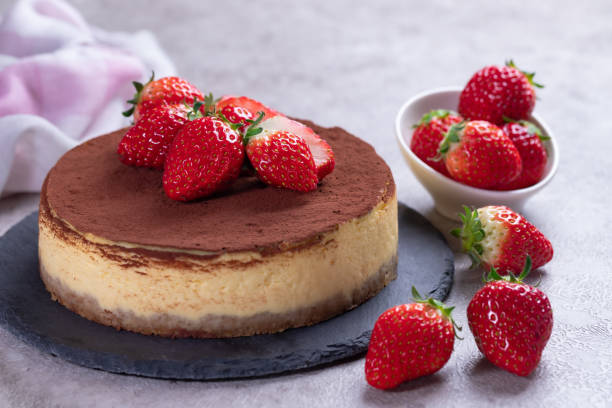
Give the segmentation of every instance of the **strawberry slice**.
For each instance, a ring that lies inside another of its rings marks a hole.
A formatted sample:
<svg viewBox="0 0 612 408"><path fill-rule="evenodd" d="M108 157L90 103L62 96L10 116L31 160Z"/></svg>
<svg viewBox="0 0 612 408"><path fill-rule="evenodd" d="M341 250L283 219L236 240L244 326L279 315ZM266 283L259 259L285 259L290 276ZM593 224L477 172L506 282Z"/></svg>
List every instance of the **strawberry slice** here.
<svg viewBox="0 0 612 408"><path fill-rule="evenodd" d="M319 182L327 175L332 172L335 166L335 159L333 151L328 143L324 140L310 128L301 123L279 115L265 120L258 125L265 131L287 131L300 137L306 142L313 156Z"/></svg>
<svg viewBox="0 0 612 408"><path fill-rule="evenodd" d="M251 115L251 117L256 117L259 112L263 112L265 119L279 115L283 116L282 114L253 99L243 96L226 95L220 98L216 105L216 112L223 112L227 106L246 109Z"/></svg>

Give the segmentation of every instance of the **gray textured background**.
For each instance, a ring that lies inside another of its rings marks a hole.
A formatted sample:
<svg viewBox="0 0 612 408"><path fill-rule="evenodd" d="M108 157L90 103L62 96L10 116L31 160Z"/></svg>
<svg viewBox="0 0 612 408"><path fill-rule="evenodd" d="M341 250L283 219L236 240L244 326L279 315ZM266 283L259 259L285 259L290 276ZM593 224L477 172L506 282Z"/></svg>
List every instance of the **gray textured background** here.
<svg viewBox="0 0 612 408"><path fill-rule="evenodd" d="M376 391L365 384L362 359L312 371L264 379L202 383L165 381L115 375L74 366L28 347L0 328L0 406L151 406L295 406L299 407L416 406L610 406L612 383L612 310L611 291L612 217L609 212L612 140L612 23L612 3L605 0L588 2L532 1L493 2L477 1L379 1L357 6L354 1L283 2L263 1L98 1L72 0L89 22L109 30L133 31L143 28L153 31L185 77L206 91L249 95L294 116L312 119L320 124L341 126L372 143L393 169L401 200L424 214L444 232L453 226L433 211L432 200L405 166L393 137L393 119L402 102L421 90L447 85L463 85L477 68L513 57L523 69L537 70L537 79L546 85L535 110L550 124L559 143L561 157L560 170L551 184L527 204L525 215L552 239L556 258L543 269L541 288L549 295L555 314L555 329L538 369L528 378L519 378L493 367L480 357L470 333L457 343L452 358L438 374L403 385L393 392ZM480 273L468 270L466 258L458 255L455 285L448 302L457 306L455 319L466 327L465 307L479 286ZM21 195L0 200L0 234L37 206L37 195ZM0 13L11 3L1 0Z"/></svg>

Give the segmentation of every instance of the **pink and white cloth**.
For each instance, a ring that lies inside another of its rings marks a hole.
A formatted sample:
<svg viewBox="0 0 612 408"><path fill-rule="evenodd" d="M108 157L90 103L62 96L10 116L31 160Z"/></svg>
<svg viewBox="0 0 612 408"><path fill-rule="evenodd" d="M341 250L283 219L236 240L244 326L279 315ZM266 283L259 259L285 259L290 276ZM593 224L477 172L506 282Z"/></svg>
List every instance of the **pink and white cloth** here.
<svg viewBox="0 0 612 408"><path fill-rule="evenodd" d="M5 195L18 192L38 192L46 174L64 152L89 138L117 129L130 123L121 113L134 91L130 81L145 80L154 71L157 77L175 74L175 68L150 32L144 31L133 33L107 32L88 25L77 11L62 0L19 0L1 19L0 31L0 194Z"/></svg>

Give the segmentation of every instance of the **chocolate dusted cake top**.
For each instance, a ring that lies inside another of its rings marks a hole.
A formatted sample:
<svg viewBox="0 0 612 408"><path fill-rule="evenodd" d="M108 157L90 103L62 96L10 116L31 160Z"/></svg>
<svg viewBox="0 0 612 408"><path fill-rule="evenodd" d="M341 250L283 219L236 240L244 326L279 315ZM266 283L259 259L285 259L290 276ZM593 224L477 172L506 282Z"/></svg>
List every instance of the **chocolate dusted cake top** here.
<svg viewBox="0 0 612 408"><path fill-rule="evenodd" d="M165 195L162 185L162 171L128 166L119 161L116 150L125 129L95 138L67 152L49 173L42 197L59 218L67 222L81 233L89 233L108 240L149 246L206 251L217 253L251 250L272 251L316 238L320 234L334 229L337 225L366 214L382 200L387 200L395 194L395 186L390 169L370 145L340 128L323 128L308 121L300 120L316 132L331 145L335 155L336 167L313 192L303 193L277 188L263 184L254 177L241 177L225 192L188 203L173 201Z"/></svg>

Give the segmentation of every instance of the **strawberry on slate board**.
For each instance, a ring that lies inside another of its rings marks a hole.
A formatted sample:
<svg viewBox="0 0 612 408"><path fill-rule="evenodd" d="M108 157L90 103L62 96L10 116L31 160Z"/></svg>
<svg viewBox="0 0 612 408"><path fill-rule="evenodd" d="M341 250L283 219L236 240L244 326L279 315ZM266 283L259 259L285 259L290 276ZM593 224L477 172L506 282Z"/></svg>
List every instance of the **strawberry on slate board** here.
<svg viewBox="0 0 612 408"><path fill-rule="evenodd" d="M460 94L458 111L464 118L472 120L485 120L500 126L504 123L503 116L516 120L528 120L534 108L536 99L535 87L542 88L543 86L533 81L534 73L520 71L510 60L505 66L488 66L481 69L474 74Z"/></svg>
<svg viewBox="0 0 612 408"><path fill-rule="evenodd" d="M461 122L462 118L452 111L446 110L433 110L423 115L423 116L417 124L414 125L414 131L411 139L410 148L417 156L431 167L442 174L450 177L444 161L438 158L438 149L440 144L451 125Z"/></svg>
<svg viewBox="0 0 612 408"><path fill-rule="evenodd" d="M118 146L118 152L121 162L128 165L163 169L166 154L174 138L187 122L187 114L188 108L184 105L161 105L149 110L136 124L131 127L123 137Z"/></svg>
<svg viewBox="0 0 612 408"><path fill-rule="evenodd" d="M479 188L491 188L498 184L509 183L518 177L522 169L522 162L518 151L512 142L499 127L485 121L470 121L455 124L451 126L440 144L439 151L445 162L446 167L452 178L462 183Z"/></svg>
<svg viewBox="0 0 612 408"><path fill-rule="evenodd" d="M206 196L223 189L229 185L239 176L244 160L244 148L241 133L233 128L226 122L218 117L206 116L197 118L187 123L175 138L169 150L166 158L163 176L163 186L166 193L172 200L187 201Z"/></svg>
<svg viewBox="0 0 612 408"><path fill-rule="evenodd" d="M367 382L373 387L381 389L388 389L393 388L405 381L434 373L444 366L452 354L456 329L461 330L454 322L451 317L452 307L447 307L442 303L434 299L422 299L413 286L412 291L416 302L393 307L384 312L376 321L371 337L365 363L365 374Z"/></svg>
<svg viewBox="0 0 612 408"><path fill-rule="evenodd" d="M468 322L479 349L493 364L520 376L527 376L536 368L552 331L553 317L551 305L546 295L540 290L522 282L530 271L531 261L527 256L523 271L518 278L512 274L501 277L493 267L486 280L486 284L474 296L469 304L467 311Z"/></svg>
<svg viewBox="0 0 612 408"><path fill-rule="evenodd" d="M460 214L463 226L451 231L452 235L460 238L463 251L470 255L474 264L482 264L485 269L495 268L501 273L520 273L528 255L532 258L534 268L538 268L549 262L553 256L552 244L538 229L523 217L506 206L486 206L473 211L464 205L464 214Z"/></svg>
<svg viewBox="0 0 612 408"><path fill-rule="evenodd" d="M548 139L536 125L527 121L511 121L503 126L502 129L506 135L510 138L520 154L523 166L520 174L513 182L498 185L494 188L501 190L510 190L524 188L535 184L541 180L544 174L548 160L546 150L542 142Z"/></svg>
<svg viewBox="0 0 612 408"><path fill-rule="evenodd" d="M134 106L122 113L126 116L134 115L134 121L138 122L143 115L149 110L160 105L168 105L185 104L192 105L196 99L200 100L204 100L204 94L193 85L182 78L176 77L166 77L155 80L153 74L149 81L144 84L137 82L133 82L136 92L133 98L127 102Z"/></svg>
<svg viewBox="0 0 612 408"><path fill-rule="evenodd" d="M308 146L313 156L315 164L318 182L321 182L325 176L332 172L335 166L335 157L332 149L329 144L310 128L301 123L281 115L277 115L269 119L263 120L259 126L265 131L287 131L303 139Z"/></svg>

